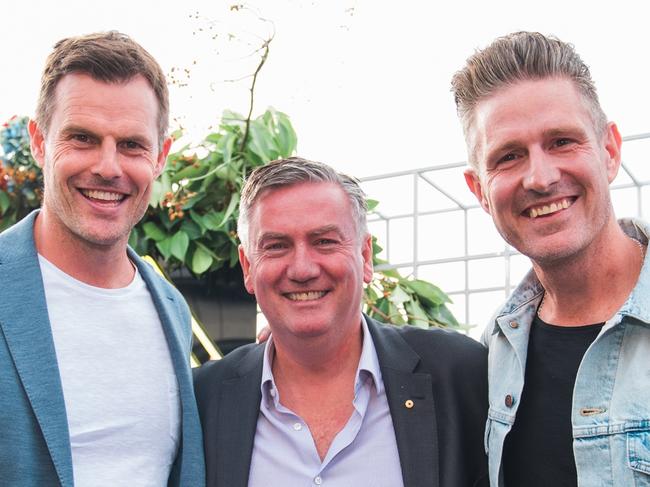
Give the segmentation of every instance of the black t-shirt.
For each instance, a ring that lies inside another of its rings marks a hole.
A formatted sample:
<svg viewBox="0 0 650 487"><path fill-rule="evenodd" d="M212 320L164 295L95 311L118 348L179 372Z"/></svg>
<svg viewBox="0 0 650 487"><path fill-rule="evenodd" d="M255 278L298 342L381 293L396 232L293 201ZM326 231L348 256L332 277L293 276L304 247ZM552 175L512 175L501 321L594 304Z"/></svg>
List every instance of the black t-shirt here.
<svg viewBox="0 0 650 487"><path fill-rule="evenodd" d="M573 391L578 368L585 352L601 330L603 323L576 327L566 327L547 324L536 316L531 328L527 356L524 387L515 422L511 431L507 436L504 444L503 463L505 487L577 487L577 477L572 445L571 411Z"/></svg>

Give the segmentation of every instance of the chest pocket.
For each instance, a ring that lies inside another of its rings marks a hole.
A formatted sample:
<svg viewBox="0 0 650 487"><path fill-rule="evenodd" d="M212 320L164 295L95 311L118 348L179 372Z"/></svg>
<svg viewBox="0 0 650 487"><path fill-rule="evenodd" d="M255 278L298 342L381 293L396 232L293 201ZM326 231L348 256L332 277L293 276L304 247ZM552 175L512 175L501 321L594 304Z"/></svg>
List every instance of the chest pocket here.
<svg viewBox="0 0 650 487"><path fill-rule="evenodd" d="M632 469L635 487L650 487L650 429L643 431L633 431L627 433L627 441L628 467Z"/></svg>

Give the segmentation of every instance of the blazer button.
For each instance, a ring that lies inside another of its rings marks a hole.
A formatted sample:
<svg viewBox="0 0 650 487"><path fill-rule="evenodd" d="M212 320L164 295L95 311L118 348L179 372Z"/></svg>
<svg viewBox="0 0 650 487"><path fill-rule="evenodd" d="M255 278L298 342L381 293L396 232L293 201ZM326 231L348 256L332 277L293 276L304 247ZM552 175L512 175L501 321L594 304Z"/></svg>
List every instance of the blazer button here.
<svg viewBox="0 0 650 487"><path fill-rule="evenodd" d="M513 406L514 402L513 396L509 394L505 396L505 403L506 407L510 408Z"/></svg>

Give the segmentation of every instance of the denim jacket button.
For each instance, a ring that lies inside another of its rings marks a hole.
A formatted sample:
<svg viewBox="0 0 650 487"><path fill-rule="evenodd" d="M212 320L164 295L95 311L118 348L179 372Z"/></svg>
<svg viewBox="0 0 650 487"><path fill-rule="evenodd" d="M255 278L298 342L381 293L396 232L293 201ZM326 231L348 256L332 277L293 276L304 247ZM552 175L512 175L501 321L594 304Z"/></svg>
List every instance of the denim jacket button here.
<svg viewBox="0 0 650 487"><path fill-rule="evenodd" d="M510 321L509 324L510 327L514 329L517 329L519 326L518 322L514 321Z"/></svg>
<svg viewBox="0 0 650 487"><path fill-rule="evenodd" d="M510 408L513 406L514 402L513 396L509 394L505 396L505 403L506 407Z"/></svg>

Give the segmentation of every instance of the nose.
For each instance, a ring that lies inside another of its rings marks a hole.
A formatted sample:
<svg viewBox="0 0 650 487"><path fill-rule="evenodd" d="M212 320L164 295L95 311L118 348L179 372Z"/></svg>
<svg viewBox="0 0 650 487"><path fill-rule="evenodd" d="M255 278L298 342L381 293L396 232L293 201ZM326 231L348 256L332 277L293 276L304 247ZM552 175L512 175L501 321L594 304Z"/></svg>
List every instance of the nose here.
<svg viewBox="0 0 650 487"><path fill-rule="evenodd" d="M123 171L119 159L119 153L115 144L105 140L99 147L98 159L92 169L93 174L98 175L107 180L114 179L122 176Z"/></svg>
<svg viewBox="0 0 650 487"><path fill-rule="evenodd" d="M287 272L287 276L290 280L301 283L305 283L318 277L320 273L320 266L317 261L316 256L304 245L297 245L295 248L294 254L288 266Z"/></svg>
<svg viewBox="0 0 650 487"><path fill-rule="evenodd" d="M523 181L523 185L525 189L541 193L547 193L560 179L560 171L550 155L546 154L544 149L535 149L530 151L525 175Z"/></svg>

